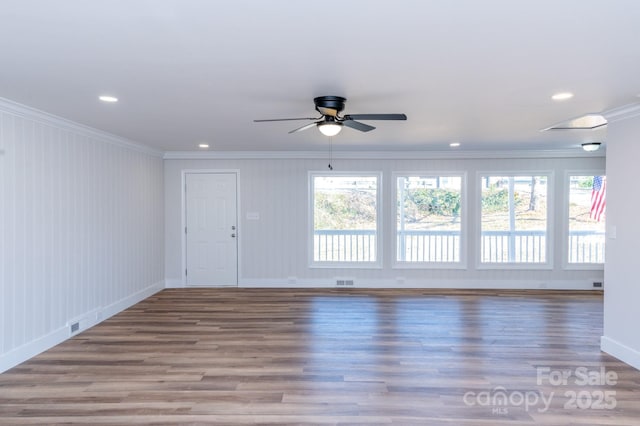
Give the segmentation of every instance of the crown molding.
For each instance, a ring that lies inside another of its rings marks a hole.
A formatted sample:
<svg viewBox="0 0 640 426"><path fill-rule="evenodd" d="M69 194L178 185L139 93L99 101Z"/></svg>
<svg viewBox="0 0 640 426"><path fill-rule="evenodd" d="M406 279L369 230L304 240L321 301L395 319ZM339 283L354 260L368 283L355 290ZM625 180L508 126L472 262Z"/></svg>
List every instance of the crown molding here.
<svg viewBox="0 0 640 426"><path fill-rule="evenodd" d="M104 142L168 160L174 160L181 159L185 160L198 159L220 160L237 159L326 159L329 154L325 151L168 151L164 152L110 133L100 130L0 97L0 112L4 112L27 119L37 121L43 124L75 132ZM577 148L576 149L546 150L467 151L462 150L448 151L334 151L332 156L336 159L405 160L415 159L419 160L442 159L536 159L605 157L606 150L602 149L595 152L589 153ZM626 119L640 115L640 103L636 103L613 109L603 113L609 122Z"/></svg>
<svg viewBox="0 0 640 426"><path fill-rule="evenodd" d="M632 103L605 111L602 114L607 120L609 123L626 120L635 117L640 116L640 103Z"/></svg>
<svg viewBox="0 0 640 426"><path fill-rule="evenodd" d="M158 157L163 157L163 152L116 135L84 125L22 104L0 97L0 112L5 112L24 119L33 120L45 125L67 130L117 146L129 149L153 156Z"/></svg>
<svg viewBox="0 0 640 426"><path fill-rule="evenodd" d="M399 160L405 160L416 159L420 160L439 159L514 159L571 158L605 157L605 149L590 153L585 152L581 149L570 150L566 150L490 151L350 151L333 151L332 158L337 159L365 159L378 160L382 159ZM328 158L328 152L321 151L189 151L166 151L163 158L167 160L190 160L194 159L223 160L252 159L324 159Z"/></svg>

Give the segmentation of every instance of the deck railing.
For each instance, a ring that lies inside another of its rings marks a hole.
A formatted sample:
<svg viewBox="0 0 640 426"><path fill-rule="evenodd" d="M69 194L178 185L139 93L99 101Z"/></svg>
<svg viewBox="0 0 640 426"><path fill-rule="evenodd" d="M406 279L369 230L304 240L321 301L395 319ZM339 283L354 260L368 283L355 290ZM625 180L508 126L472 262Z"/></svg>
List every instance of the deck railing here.
<svg viewBox="0 0 640 426"><path fill-rule="evenodd" d="M546 231L483 231L481 245L481 258L482 262L493 263L505 263L509 262L526 263L542 263L546 261Z"/></svg>
<svg viewBox="0 0 640 426"><path fill-rule="evenodd" d="M587 231L570 231L569 236L568 252L569 254L569 263L604 263L605 257L605 232Z"/></svg>
<svg viewBox="0 0 640 426"><path fill-rule="evenodd" d="M314 261L345 262L374 262L376 259L376 230L316 230L314 234Z"/></svg>
<svg viewBox="0 0 640 426"><path fill-rule="evenodd" d="M398 231L397 238L397 260L401 262L460 262L460 231L410 230Z"/></svg>
<svg viewBox="0 0 640 426"><path fill-rule="evenodd" d="M546 261L546 231L483 231L481 241L481 258L483 262L494 263L540 263ZM397 247L396 260L402 262L460 262L460 231L404 230L397 233ZM376 258L376 232L372 230L316 230L314 234L314 261L341 262L374 262ZM603 232L587 231L571 231L569 237L569 263L604 263L605 245Z"/></svg>

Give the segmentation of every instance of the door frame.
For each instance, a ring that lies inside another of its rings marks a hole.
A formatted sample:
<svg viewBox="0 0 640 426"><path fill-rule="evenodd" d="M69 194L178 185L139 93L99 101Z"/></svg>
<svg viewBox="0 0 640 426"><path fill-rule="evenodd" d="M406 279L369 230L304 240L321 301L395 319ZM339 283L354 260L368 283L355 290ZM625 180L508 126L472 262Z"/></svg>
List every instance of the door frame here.
<svg viewBox="0 0 640 426"><path fill-rule="evenodd" d="M186 178L187 174L236 174L236 214L237 238L236 274L237 278L235 286L231 285L224 287L238 287L240 281L241 261L240 253L241 253L242 228L239 223L240 215L240 169L181 169L181 227L180 231L181 237L181 250L182 256L181 275L182 287L187 287L187 277L185 272L187 267L186 238L185 227L186 229ZM212 288L219 287L224 286L212 286Z"/></svg>

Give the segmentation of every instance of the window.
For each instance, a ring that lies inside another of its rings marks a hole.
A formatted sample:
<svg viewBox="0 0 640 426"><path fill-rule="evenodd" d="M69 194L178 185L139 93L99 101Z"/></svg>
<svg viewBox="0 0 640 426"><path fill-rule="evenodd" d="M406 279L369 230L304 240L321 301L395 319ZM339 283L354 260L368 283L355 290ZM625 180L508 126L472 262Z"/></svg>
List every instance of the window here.
<svg viewBox="0 0 640 426"><path fill-rule="evenodd" d="M461 254L461 210L462 176L431 176L404 175L396 177L396 262L411 263L427 262L432 263L459 263Z"/></svg>
<svg viewBox="0 0 640 426"><path fill-rule="evenodd" d="M568 264L603 264L605 257L605 218L606 196L606 176L570 175L569 181L568 242Z"/></svg>
<svg viewBox="0 0 640 426"><path fill-rule="evenodd" d="M379 218L380 194L379 187L381 179L378 174L310 174L312 201L312 221L313 231L312 264L331 266L338 263L340 267L346 266L350 263L360 266L364 264L379 265Z"/></svg>
<svg viewBox="0 0 640 426"><path fill-rule="evenodd" d="M481 263L547 263L547 229L548 175L522 175L520 176L482 176L480 180L482 185L481 196Z"/></svg>

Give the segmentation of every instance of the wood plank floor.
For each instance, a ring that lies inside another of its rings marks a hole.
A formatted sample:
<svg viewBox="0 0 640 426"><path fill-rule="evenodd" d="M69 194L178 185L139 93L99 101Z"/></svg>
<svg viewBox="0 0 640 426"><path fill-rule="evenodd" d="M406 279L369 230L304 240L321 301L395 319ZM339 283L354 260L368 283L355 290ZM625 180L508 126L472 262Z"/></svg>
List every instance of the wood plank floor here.
<svg viewBox="0 0 640 426"><path fill-rule="evenodd" d="M194 289L167 289L0 376L0 424L232 424L495 425L505 424L586 425L640 425L640 372L599 351L599 339L602 333L602 293L587 292L388 290ZM565 383L554 382L564 371L569 373ZM585 375L593 381L583 384Z"/></svg>

